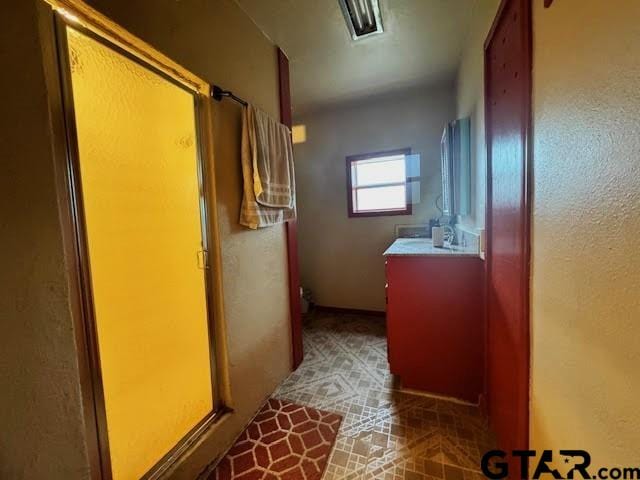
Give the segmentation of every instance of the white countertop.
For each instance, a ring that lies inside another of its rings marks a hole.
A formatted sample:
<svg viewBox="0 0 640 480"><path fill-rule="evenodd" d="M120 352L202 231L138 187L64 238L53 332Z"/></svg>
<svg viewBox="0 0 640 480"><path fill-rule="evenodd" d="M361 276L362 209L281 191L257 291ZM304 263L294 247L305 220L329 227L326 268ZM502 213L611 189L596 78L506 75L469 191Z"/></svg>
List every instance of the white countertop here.
<svg viewBox="0 0 640 480"><path fill-rule="evenodd" d="M383 254L385 256L436 256L459 257L476 257L480 258L479 252L474 249L457 246L434 247L431 239L423 238L398 238L393 243Z"/></svg>

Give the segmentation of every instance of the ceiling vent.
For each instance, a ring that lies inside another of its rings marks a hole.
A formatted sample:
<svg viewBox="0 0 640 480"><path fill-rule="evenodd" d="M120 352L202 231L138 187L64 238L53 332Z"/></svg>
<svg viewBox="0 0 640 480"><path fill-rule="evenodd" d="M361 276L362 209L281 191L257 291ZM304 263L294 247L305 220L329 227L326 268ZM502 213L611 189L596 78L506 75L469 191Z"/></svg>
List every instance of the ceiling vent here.
<svg viewBox="0 0 640 480"><path fill-rule="evenodd" d="M338 0L339 3L345 17L346 23L353 40L357 40L383 32L383 28L379 4L379 0Z"/></svg>

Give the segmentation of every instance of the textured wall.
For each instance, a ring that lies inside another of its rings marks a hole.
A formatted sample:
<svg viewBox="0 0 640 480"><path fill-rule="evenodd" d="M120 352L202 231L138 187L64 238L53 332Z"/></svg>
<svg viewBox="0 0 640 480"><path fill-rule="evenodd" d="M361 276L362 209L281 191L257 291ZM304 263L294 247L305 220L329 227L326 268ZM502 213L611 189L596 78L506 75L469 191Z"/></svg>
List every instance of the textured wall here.
<svg viewBox="0 0 640 480"><path fill-rule="evenodd" d="M88 479L87 450L85 444L73 326L69 305L65 261L56 198L46 89L38 33L35 2L12 2L11 6L3 11L0 32L0 63L5 74L0 75L0 191L3 197L0 206L0 408L0 479Z"/></svg>
<svg viewBox="0 0 640 480"><path fill-rule="evenodd" d="M456 91L457 113L457 118L471 117L471 214L461 217L461 224L470 228L484 229L485 223L486 199L486 155L484 97L484 43L501 0L477 0L474 6L472 24L460 62L458 71Z"/></svg>
<svg viewBox="0 0 640 480"><path fill-rule="evenodd" d="M562 0L543 10L542 2L534 2L534 193L532 255L532 354L531 439L533 448L584 448L590 451L596 463L631 466L639 464L640 382L637 369L640 364L640 266L638 240L640 233L640 80L640 2L629 0L603 2L596 0Z"/></svg>
<svg viewBox="0 0 640 480"><path fill-rule="evenodd" d="M13 74L2 76L2 133L0 137L2 160L1 190L6 200L1 205L1 276L0 303L3 325L0 354L2 393L0 397L0 478L74 479L88 476L74 344L55 195L45 88L38 40L34 1L16 2L3 11L2 45L12 46L0 49L2 67ZM251 233L237 226L241 195L240 144L240 107L227 100L214 108L215 161L218 212L221 240L229 371L234 413L220 423L172 474L172 478L193 479L211 461L228 447L263 402L290 370L291 354L285 232L282 226ZM229 88L274 116L279 116L276 50L232 0L159 0L152 2L141 0L93 0L90 4L200 77Z"/></svg>
<svg viewBox="0 0 640 480"><path fill-rule="evenodd" d="M416 90L329 110L321 111L294 119L294 124L306 124L307 142L295 145L295 153L299 214L299 240L302 284L313 291L315 301L320 305L385 311L385 280L383 252L395 239L395 224L428 223L428 219L436 215L435 199L441 193L440 166L440 141L443 127L454 115L453 88L443 87L427 90ZM421 155L421 203L413 206L413 216L349 218L347 214L346 170L345 156L393 149L411 147L413 152Z"/></svg>

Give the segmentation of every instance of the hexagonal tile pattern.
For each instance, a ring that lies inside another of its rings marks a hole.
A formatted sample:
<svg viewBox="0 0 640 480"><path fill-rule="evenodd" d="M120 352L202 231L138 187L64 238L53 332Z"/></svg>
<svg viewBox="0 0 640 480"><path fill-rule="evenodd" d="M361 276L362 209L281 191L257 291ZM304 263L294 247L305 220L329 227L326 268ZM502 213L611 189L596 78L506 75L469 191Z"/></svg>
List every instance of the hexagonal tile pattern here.
<svg viewBox="0 0 640 480"><path fill-rule="evenodd" d="M342 415L327 412L276 399L270 399L220 462L208 479L213 480L319 480L324 471L342 420Z"/></svg>

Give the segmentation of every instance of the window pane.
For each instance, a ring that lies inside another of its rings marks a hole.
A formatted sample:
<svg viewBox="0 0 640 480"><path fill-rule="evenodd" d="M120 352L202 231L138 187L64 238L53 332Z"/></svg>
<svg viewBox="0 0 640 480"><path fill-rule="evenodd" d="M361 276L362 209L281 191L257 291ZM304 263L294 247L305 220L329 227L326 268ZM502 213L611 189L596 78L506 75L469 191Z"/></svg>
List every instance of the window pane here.
<svg viewBox="0 0 640 480"><path fill-rule="evenodd" d="M406 185L391 186L368 188L360 189L356 190L356 212L378 210L402 209L406 208Z"/></svg>
<svg viewBox="0 0 640 480"><path fill-rule="evenodd" d="M406 165L404 155L400 156L384 157L368 160L358 161L354 163L355 174L354 179L354 186L364 186L380 184L405 182L406 178Z"/></svg>

